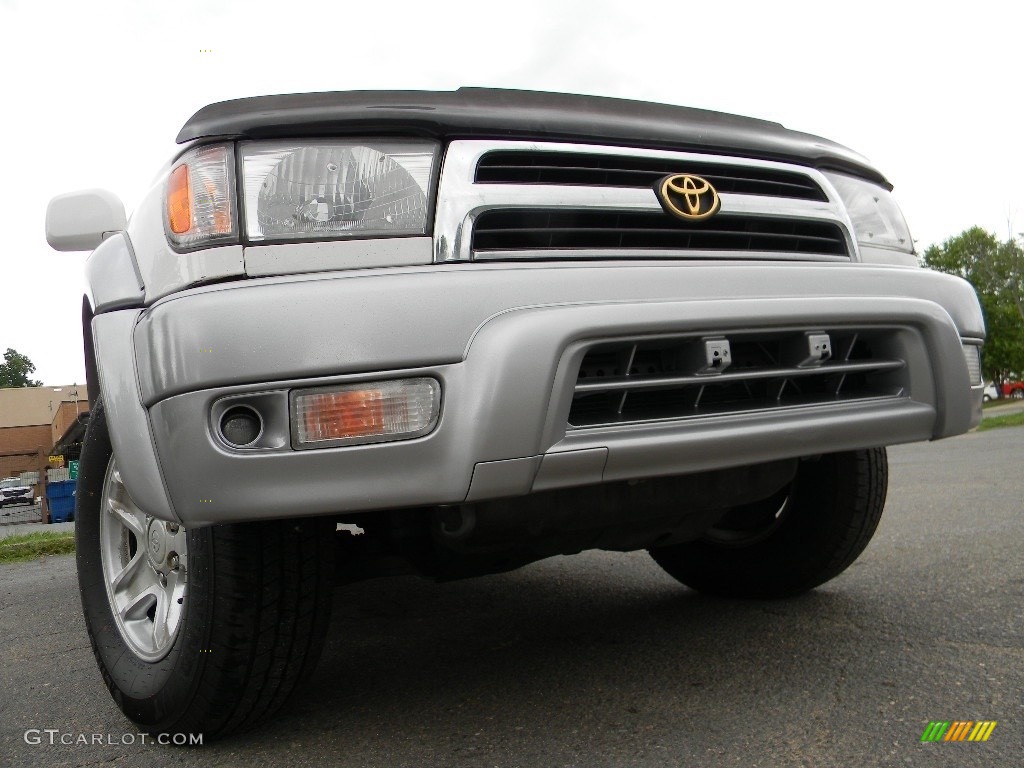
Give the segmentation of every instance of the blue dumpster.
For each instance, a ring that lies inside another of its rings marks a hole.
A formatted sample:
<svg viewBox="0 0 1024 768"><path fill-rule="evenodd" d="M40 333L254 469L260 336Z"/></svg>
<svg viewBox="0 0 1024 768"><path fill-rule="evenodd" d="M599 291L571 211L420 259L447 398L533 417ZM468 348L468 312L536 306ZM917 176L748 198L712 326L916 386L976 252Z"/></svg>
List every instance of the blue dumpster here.
<svg viewBox="0 0 1024 768"><path fill-rule="evenodd" d="M51 523L66 522L74 519L76 480L48 482L46 490Z"/></svg>

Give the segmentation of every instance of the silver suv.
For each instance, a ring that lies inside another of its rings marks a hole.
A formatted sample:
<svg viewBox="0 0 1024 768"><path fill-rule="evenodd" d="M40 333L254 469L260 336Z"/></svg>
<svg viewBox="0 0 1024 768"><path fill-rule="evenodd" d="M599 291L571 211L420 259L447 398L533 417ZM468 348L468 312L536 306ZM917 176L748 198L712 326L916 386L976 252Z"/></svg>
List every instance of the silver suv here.
<svg viewBox="0 0 1024 768"><path fill-rule="evenodd" d="M124 713L150 731L224 734L275 712L314 666L327 629L332 585L399 571L449 580L508 570L544 557L589 549L644 550L681 583L711 595L767 599L805 592L842 572L866 546L882 513L887 483L886 445L964 433L980 420L983 320L975 294L965 281L919 268L910 235L885 178L862 157L838 145L767 122L692 109L603 98L465 88L452 93L352 92L250 98L207 106L187 121L177 138L180 147L127 223L121 202L97 189L56 197L47 211L47 237L57 250L90 250L83 326L92 416L78 478L78 562L85 620L105 682Z"/></svg>

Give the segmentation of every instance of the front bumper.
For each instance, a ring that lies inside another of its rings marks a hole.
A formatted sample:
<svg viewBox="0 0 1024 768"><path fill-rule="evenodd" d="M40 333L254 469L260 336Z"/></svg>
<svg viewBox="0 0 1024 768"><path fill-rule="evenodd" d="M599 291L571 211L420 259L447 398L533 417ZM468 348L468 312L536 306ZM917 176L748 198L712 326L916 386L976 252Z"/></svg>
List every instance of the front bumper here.
<svg viewBox="0 0 1024 768"><path fill-rule="evenodd" d="M561 487L745 465L773 459L950 436L968 430L980 417L981 390L970 383L960 344L985 336L975 293L964 281L924 270L841 264L674 264L633 262L577 265L467 265L319 274L252 280L190 290L168 297L146 310L111 312L94 319L101 378L115 450L132 497L147 511L191 525L469 501ZM582 348L596 340L663 334L730 332L832 325L899 327L907 361L907 397L693 419L569 430L567 417ZM216 439L210 415L215 402L224 396L413 376L431 376L442 383L443 410L436 430L424 437L400 442L310 450L231 450Z"/></svg>

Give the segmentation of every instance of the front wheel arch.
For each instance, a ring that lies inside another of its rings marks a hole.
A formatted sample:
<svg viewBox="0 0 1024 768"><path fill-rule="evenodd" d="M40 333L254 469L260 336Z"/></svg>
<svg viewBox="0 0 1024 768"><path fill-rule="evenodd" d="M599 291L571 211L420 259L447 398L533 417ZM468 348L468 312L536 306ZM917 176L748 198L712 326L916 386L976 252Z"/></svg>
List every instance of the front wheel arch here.
<svg viewBox="0 0 1024 768"><path fill-rule="evenodd" d="M76 555L83 612L93 652L107 688L122 711L140 726L155 733L201 733L212 738L255 725L276 712L311 673L319 655L329 622L335 557L333 518L317 518L215 526L188 530L188 570L182 623L170 649L154 662L139 657L126 642L114 619L100 552L101 515L107 514L103 480L113 457L102 396L95 405L84 440L76 498Z"/></svg>

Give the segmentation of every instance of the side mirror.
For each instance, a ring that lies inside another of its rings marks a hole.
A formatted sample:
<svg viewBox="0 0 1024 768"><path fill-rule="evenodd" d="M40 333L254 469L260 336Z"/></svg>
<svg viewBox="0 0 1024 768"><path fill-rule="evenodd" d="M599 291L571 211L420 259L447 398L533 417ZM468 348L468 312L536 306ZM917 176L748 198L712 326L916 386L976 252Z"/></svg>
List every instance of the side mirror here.
<svg viewBox="0 0 1024 768"><path fill-rule="evenodd" d="M59 195L51 200L47 207L45 228L47 243L57 251L75 251L92 250L101 243L105 234L126 229L127 221L124 205L114 193L100 189L91 189Z"/></svg>

